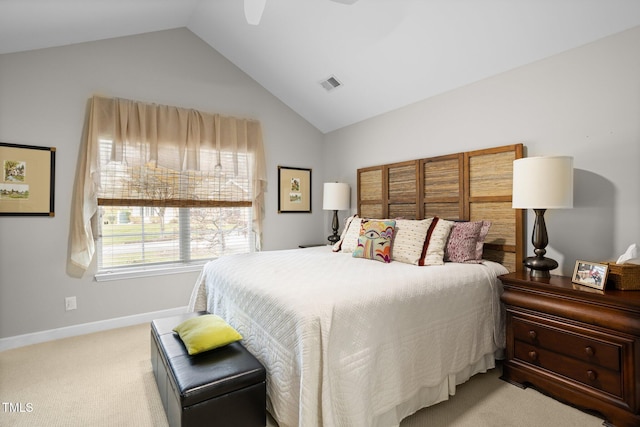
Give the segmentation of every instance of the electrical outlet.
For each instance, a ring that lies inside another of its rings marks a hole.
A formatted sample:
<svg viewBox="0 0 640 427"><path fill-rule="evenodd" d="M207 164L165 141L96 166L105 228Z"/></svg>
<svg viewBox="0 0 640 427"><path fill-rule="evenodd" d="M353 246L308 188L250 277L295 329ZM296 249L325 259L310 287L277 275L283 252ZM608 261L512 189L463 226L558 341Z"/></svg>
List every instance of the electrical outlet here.
<svg viewBox="0 0 640 427"><path fill-rule="evenodd" d="M65 310L68 311L77 309L77 304L76 297L74 296L70 297L66 297L65 300Z"/></svg>

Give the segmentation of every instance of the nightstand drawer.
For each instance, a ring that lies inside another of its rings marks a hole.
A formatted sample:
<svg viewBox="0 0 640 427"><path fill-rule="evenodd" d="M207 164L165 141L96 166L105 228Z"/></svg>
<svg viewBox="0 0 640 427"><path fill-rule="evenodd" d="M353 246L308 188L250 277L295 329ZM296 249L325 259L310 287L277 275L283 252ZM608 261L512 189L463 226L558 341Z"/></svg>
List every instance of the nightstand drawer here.
<svg viewBox="0 0 640 427"><path fill-rule="evenodd" d="M619 372L609 370L600 366L578 360L556 352L519 341L515 341L514 358L533 365L543 368L599 390L604 391L618 397L622 397L622 380Z"/></svg>
<svg viewBox="0 0 640 427"><path fill-rule="evenodd" d="M570 357L587 363L593 366L599 366L615 372L620 371L620 363L621 353L620 346L604 342L582 335L575 334L536 322L513 317L513 326L514 339L533 346Z"/></svg>

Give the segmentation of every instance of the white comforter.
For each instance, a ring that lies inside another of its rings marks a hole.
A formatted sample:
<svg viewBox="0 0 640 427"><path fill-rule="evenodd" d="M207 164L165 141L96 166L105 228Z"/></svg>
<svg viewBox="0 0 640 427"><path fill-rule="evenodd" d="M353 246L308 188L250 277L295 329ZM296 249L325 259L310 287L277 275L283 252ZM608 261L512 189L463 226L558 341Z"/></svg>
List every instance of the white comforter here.
<svg viewBox="0 0 640 427"><path fill-rule="evenodd" d="M243 344L266 366L268 406L281 427L293 426L392 426L421 407L443 400L455 392L455 386L480 370L493 367L493 353L505 346L499 297L502 287L496 276L508 272L500 265L492 262L421 267L395 262L388 264L364 259L352 258L351 254L334 253L327 247L311 248L227 256L208 263L203 270L190 304L192 309L206 309L223 317L243 335ZM202 303L206 294L206 308Z"/></svg>

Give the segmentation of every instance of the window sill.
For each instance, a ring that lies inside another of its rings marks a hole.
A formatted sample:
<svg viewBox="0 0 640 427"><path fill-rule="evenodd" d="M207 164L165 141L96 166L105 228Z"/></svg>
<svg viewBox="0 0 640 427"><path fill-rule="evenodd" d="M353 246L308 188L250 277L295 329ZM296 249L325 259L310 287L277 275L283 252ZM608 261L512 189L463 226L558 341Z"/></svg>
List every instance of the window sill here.
<svg viewBox="0 0 640 427"><path fill-rule="evenodd" d="M101 271L95 274L95 281L100 282L130 279L134 278L149 277L173 274L185 273L197 271L200 271L206 262L188 264L176 264L153 267L139 268L140 269L131 268Z"/></svg>

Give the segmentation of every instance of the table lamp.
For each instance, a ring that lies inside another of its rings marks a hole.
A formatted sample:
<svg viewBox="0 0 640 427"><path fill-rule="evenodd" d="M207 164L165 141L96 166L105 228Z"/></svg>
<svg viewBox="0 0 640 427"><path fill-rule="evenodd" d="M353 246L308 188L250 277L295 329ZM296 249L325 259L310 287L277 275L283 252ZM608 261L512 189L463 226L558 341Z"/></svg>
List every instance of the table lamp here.
<svg viewBox="0 0 640 427"><path fill-rule="evenodd" d="M532 237L532 242L536 256L525 258L524 263L525 267L530 268L530 277L541 278L550 278L550 271L558 267L558 263L553 259L545 257L548 238L544 215L547 209L573 208L573 157L556 156L554 157L534 157L518 159L513 162L513 181L512 208L533 209L536 215Z"/></svg>
<svg viewBox="0 0 640 427"><path fill-rule="evenodd" d="M332 224L333 234L327 238L331 244L335 244L340 238L338 234L339 225L337 212L340 210L345 210L350 208L350 189L348 184L334 182L336 183L324 183L323 200L323 210L333 210L333 219Z"/></svg>

